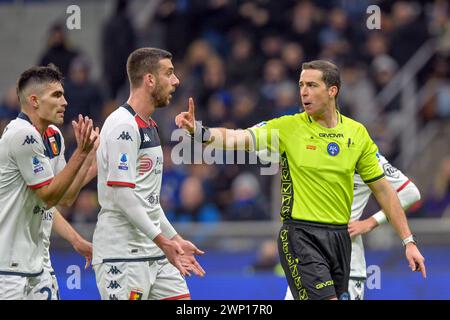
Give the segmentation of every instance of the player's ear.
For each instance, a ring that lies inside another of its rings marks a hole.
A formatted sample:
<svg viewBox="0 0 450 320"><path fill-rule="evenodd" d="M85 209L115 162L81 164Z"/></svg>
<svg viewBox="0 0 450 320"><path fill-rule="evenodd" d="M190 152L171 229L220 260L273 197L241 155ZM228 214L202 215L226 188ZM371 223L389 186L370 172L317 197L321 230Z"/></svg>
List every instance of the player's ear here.
<svg viewBox="0 0 450 320"><path fill-rule="evenodd" d="M328 90L328 91L330 98L335 98L338 92L338 90L337 86L330 86Z"/></svg>
<svg viewBox="0 0 450 320"><path fill-rule="evenodd" d="M33 107L33 109L37 109L39 104L39 99L37 95L35 94L30 94L27 98L29 105Z"/></svg>
<svg viewBox="0 0 450 320"><path fill-rule="evenodd" d="M145 85L152 88L154 87L156 83L156 79L154 75L152 73L148 73L144 75L144 77L143 81Z"/></svg>

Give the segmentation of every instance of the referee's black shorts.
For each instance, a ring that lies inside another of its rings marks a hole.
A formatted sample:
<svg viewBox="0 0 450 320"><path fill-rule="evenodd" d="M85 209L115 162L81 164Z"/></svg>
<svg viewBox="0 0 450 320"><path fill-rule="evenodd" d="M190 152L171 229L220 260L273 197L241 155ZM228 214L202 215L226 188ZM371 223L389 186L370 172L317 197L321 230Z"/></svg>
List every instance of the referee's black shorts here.
<svg viewBox="0 0 450 320"><path fill-rule="evenodd" d="M295 220L285 220L278 236L278 246L281 264L284 270L291 291L295 299L305 300L309 299L314 300L330 299L334 297L345 299L349 299L348 288L351 254L351 240L348 232L347 225L332 225Z"/></svg>

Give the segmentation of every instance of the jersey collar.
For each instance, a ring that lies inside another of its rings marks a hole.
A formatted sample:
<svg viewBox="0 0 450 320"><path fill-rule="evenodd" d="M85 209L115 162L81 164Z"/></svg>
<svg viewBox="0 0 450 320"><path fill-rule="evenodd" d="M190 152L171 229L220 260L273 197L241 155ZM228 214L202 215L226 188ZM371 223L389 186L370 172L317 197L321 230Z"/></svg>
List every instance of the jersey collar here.
<svg viewBox="0 0 450 320"><path fill-rule="evenodd" d="M342 116L338 110L336 110L336 112L338 116L338 124L341 123L342 125L343 121L343 120ZM313 121L309 115L307 113L307 117L310 123L313 123Z"/></svg>
<svg viewBox="0 0 450 320"><path fill-rule="evenodd" d="M21 112L20 112L17 117L18 118L22 119L30 123L31 125L32 123L30 119L25 113Z"/></svg>
<svg viewBox="0 0 450 320"><path fill-rule="evenodd" d="M140 115L136 113L132 107L127 103L121 106L123 107L133 115L133 116L138 119L136 120L140 126L141 127L157 127L157 125L155 121L150 117L147 121L143 119Z"/></svg>

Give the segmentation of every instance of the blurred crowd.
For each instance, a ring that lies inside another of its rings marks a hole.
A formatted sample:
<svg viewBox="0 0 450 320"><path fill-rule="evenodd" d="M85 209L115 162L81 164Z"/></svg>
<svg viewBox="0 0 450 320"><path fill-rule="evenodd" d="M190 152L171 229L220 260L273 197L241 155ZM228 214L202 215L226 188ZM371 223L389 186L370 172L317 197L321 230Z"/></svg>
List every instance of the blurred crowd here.
<svg viewBox="0 0 450 320"><path fill-rule="evenodd" d="M196 104L196 115L206 126L223 126L229 128L246 128L264 120L300 111L298 80L302 61L325 59L335 62L340 68L343 83L339 97L339 106L342 113L364 123L387 159L396 157L396 143L385 126L387 117L400 110L401 96L396 97L386 106L377 105L376 96L424 43L431 39L436 41L438 49L432 59L420 71L417 78L418 86L426 88L431 94L417 116L421 125L431 121L448 121L450 116L450 5L446 0L423 1L375 1L381 9L381 30L369 30L366 25L368 6L374 2L365 0L304 1L234 0L160 0L148 21L136 28L128 2L119 0L111 16L104 22L101 34L101 61L96 61L84 54L82 47L72 47L65 24L55 23L49 29L47 49L36 59L36 64L45 65L51 62L57 65L65 75L65 93L68 104L63 131L67 145L66 158L70 157L75 145L70 122L80 113L92 117L97 127L118 106L127 101L128 91L125 64L129 53L141 46L156 46L172 51L175 71L181 83L169 107L155 113L154 118L159 126L164 152L164 172L161 196L162 206L170 220L175 222L194 221L214 222L226 220L258 220L278 217L272 206L273 176L261 176L258 165L173 165L170 152L175 143L171 139L176 114L187 109L188 97L192 96ZM425 199L423 205L435 216L450 215L450 175L449 158L443 160L441 171L436 180L436 190L422 190ZM81 193L74 207L66 212L69 220L95 222L98 209L95 180ZM0 129L17 115L19 107L13 84L0 103ZM95 80L91 75L92 64L101 64L101 77Z"/></svg>

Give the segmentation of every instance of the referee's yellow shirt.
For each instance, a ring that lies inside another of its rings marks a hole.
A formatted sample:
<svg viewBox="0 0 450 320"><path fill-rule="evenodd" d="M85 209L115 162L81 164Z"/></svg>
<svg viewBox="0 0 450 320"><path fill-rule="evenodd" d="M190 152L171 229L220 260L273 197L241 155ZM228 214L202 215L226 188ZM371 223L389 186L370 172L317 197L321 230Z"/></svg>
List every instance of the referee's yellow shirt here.
<svg viewBox="0 0 450 320"><path fill-rule="evenodd" d="M253 134L255 150L269 150L280 154L281 170L281 220L289 219L310 221L329 224L347 224L350 218L353 195L353 178L355 171L359 173L365 183L370 184L384 177L384 174L378 163L377 155L378 149L363 125L338 113L338 125L333 128L325 128L316 122L304 112L293 115L285 116L267 121L248 129Z"/></svg>

